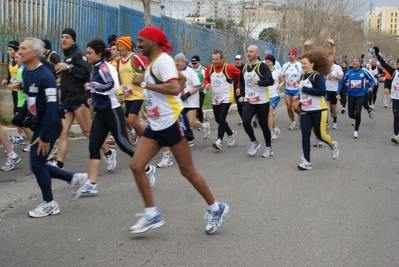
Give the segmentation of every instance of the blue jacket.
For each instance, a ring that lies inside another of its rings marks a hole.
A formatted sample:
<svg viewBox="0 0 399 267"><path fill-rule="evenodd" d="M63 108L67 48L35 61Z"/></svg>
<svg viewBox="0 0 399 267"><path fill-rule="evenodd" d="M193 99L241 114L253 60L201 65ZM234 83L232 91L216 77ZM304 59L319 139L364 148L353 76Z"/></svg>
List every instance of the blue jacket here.
<svg viewBox="0 0 399 267"><path fill-rule="evenodd" d="M366 70L367 69L361 68L357 70L353 69L348 70L344 75L340 82L338 87L337 94L339 94L342 89L345 85L345 83L348 83L347 95L352 96L363 96L367 93L369 88L374 88L374 82L375 84L374 77ZM366 81L369 81L369 84L366 84Z"/></svg>

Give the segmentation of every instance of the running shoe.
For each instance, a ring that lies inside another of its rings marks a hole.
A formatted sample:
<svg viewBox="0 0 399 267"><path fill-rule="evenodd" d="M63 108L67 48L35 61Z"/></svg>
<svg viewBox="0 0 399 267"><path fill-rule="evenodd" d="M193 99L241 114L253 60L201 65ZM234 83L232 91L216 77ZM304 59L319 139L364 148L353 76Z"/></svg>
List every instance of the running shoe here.
<svg viewBox="0 0 399 267"><path fill-rule="evenodd" d="M334 143L334 145L335 146L331 147L331 155L332 159L334 159L338 158L339 154L338 143L336 140Z"/></svg>
<svg viewBox="0 0 399 267"><path fill-rule="evenodd" d="M238 124L238 125L242 125L243 123L242 119L241 118Z"/></svg>
<svg viewBox="0 0 399 267"><path fill-rule="evenodd" d="M337 129L337 123L333 123L332 129Z"/></svg>
<svg viewBox="0 0 399 267"><path fill-rule="evenodd" d="M54 145L54 146L50 152L47 158L47 161L49 161L53 159L56 159L57 158L57 154L58 150L57 146Z"/></svg>
<svg viewBox="0 0 399 267"><path fill-rule="evenodd" d="M297 168L300 170L311 170L312 168L311 163L307 161L304 157L305 156L301 156L302 163L298 164Z"/></svg>
<svg viewBox="0 0 399 267"><path fill-rule="evenodd" d="M210 134L210 126L209 122L205 122L204 121L202 130L203 132L203 138L205 139L209 138Z"/></svg>
<svg viewBox="0 0 399 267"><path fill-rule="evenodd" d="M1 168L2 171L10 171L15 168L15 166L21 162L21 158L16 154L14 152L15 156L16 157L12 157L8 156L6 157L6 161L4 165Z"/></svg>
<svg viewBox="0 0 399 267"><path fill-rule="evenodd" d="M148 177L150 187L152 187L155 183L156 179L155 175L156 171L156 167L152 165L148 165L149 169L150 170L146 171L147 179Z"/></svg>
<svg viewBox="0 0 399 267"><path fill-rule="evenodd" d="M235 138L237 134L237 133L234 129L232 132L232 135L229 135L228 138L228 144L227 142L228 147L230 147L234 146L235 142Z"/></svg>
<svg viewBox="0 0 399 267"><path fill-rule="evenodd" d="M259 124L257 119L255 119L252 124L253 124L253 127L256 128L257 128L258 124Z"/></svg>
<svg viewBox="0 0 399 267"><path fill-rule="evenodd" d="M26 144L28 145L23 149L23 152L30 152L32 144L30 143Z"/></svg>
<svg viewBox="0 0 399 267"><path fill-rule="evenodd" d="M352 126L355 126L356 121L355 120L352 122Z"/></svg>
<svg viewBox="0 0 399 267"><path fill-rule="evenodd" d="M48 164L52 166L56 167L60 169L63 169L63 166L62 168L58 165L56 160L52 160L54 161L50 161L46 164Z"/></svg>
<svg viewBox="0 0 399 267"><path fill-rule="evenodd" d="M251 156L255 155L257 151L257 150L260 146L260 143L256 140L253 142L251 142L250 147L248 150L248 155Z"/></svg>
<svg viewBox="0 0 399 267"><path fill-rule="evenodd" d="M160 227L164 224L164 220L161 214L158 213L157 215L151 218L144 214L136 214L136 217L141 217L137 222L137 223L129 228L129 232L134 234L138 234L143 233L151 229L155 229Z"/></svg>
<svg viewBox="0 0 399 267"><path fill-rule="evenodd" d="M272 148L270 147L266 147L264 153L263 152L262 157L269 157L273 156L274 153Z"/></svg>
<svg viewBox="0 0 399 267"><path fill-rule="evenodd" d="M83 187L84 187L86 182L88 179L88 174L86 173L75 173L72 178L70 185L71 189L71 200L75 200L79 198L82 192Z"/></svg>
<svg viewBox="0 0 399 267"><path fill-rule="evenodd" d="M396 143L394 144L399 144L399 135L393 135L392 139L391 137L391 142Z"/></svg>
<svg viewBox="0 0 399 267"><path fill-rule="evenodd" d="M316 137L314 143L313 141L313 146L316 147L318 146L320 140Z"/></svg>
<svg viewBox="0 0 399 267"><path fill-rule="evenodd" d="M278 139L278 136L281 132L279 128L275 128L277 129L274 129L274 134L275 138L274 139L272 138L274 140Z"/></svg>
<svg viewBox="0 0 399 267"><path fill-rule="evenodd" d="M110 138L106 140L105 143L110 146L115 146L116 144L116 142L113 136L112 135L109 137Z"/></svg>
<svg viewBox="0 0 399 267"><path fill-rule="evenodd" d="M330 125L327 123L325 128L326 130L330 128Z"/></svg>
<svg viewBox="0 0 399 267"><path fill-rule="evenodd" d="M57 202L56 201L52 201L52 204L49 203L45 201L42 202L42 203L38 205L35 209L28 212L29 216L34 218L38 218L45 217L51 215L55 215L60 213L60 210Z"/></svg>
<svg viewBox="0 0 399 267"><path fill-rule="evenodd" d="M138 141L138 136L135 132L135 134L130 134L131 142L132 145L136 145Z"/></svg>
<svg viewBox="0 0 399 267"><path fill-rule="evenodd" d="M358 139L359 137L358 131L354 131L353 136L353 138Z"/></svg>
<svg viewBox="0 0 399 267"><path fill-rule="evenodd" d="M388 108L388 103L385 99L384 104L384 108Z"/></svg>
<svg viewBox="0 0 399 267"><path fill-rule="evenodd" d="M375 110L374 105L370 105L371 110L374 110L374 108Z"/></svg>
<svg viewBox="0 0 399 267"><path fill-rule="evenodd" d="M104 157L105 160L107 165L107 171L111 171L115 169L117 163L116 158L116 150L114 149L109 149L111 153L111 155L105 156Z"/></svg>
<svg viewBox="0 0 399 267"><path fill-rule="evenodd" d="M292 122L291 123L291 124L288 129L290 130L294 130L297 129L297 125L295 121L294 121Z"/></svg>
<svg viewBox="0 0 399 267"><path fill-rule="evenodd" d="M207 210L204 216L208 221L206 226L205 229L206 234L211 234L217 231L221 226L223 222L223 217L227 214L229 210L229 206L226 204L222 202L218 202L219 208L219 210L214 212Z"/></svg>
<svg viewBox="0 0 399 267"><path fill-rule="evenodd" d="M341 114L344 114L346 110L344 109L346 108L342 108L341 110Z"/></svg>
<svg viewBox="0 0 399 267"><path fill-rule="evenodd" d="M173 161L172 160L173 158L170 153L166 156L163 156L163 157L160 163L158 163L157 167L160 168L165 168L169 167L173 165Z"/></svg>
<svg viewBox="0 0 399 267"><path fill-rule="evenodd" d="M16 146L25 144L24 138L21 136L17 137L19 136L15 137L14 142L13 144L16 145Z"/></svg>
<svg viewBox="0 0 399 267"><path fill-rule="evenodd" d="M372 111L370 111L369 114L369 118L372 119L374 118L374 115Z"/></svg>
<svg viewBox="0 0 399 267"><path fill-rule="evenodd" d="M194 141L188 141L189 147L192 148L194 147Z"/></svg>
<svg viewBox="0 0 399 267"><path fill-rule="evenodd" d="M214 142L212 146L217 150L221 150L222 144L222 140L221 139L217 139L217 141L215 143Z"/></svg>
<svg viewBox="0 0 399 267"><path fill-rule="evenodd" d="M81 194L82 193L93 195L97 195L98 193L98 186L97 184L93 184L89 181L91 180L86 179L86 180L81 190Z"/></svg>

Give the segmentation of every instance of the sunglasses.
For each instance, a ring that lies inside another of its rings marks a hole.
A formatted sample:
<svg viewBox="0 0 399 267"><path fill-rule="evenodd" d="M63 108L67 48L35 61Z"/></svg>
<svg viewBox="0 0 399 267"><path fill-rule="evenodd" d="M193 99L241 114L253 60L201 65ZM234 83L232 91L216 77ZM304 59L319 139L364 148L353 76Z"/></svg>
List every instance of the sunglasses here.
<svg viewBox="0 0 399 267"><path fill-rule="evenodd" d="M294 55L295 57L295 54L293 53L288 53L288 55Z"/></svg>

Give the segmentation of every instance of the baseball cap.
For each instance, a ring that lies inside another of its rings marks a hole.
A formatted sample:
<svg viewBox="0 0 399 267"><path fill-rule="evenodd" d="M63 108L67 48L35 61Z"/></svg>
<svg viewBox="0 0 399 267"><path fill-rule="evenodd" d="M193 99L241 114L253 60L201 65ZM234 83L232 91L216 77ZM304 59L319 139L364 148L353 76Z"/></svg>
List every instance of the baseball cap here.
<svg viewBox="0 0 399 267"><path fill-rule="evenodd" d="M236 54L235 59L240 59L241 61L242 57L241 55L237 55Z"/></svg>
<svg viewBox="0 0 399 267"><path fill-rule="evenodd" d="M198 55L194 55L191 59L191 62L196 62L200 61L200 57Z"/></svg>

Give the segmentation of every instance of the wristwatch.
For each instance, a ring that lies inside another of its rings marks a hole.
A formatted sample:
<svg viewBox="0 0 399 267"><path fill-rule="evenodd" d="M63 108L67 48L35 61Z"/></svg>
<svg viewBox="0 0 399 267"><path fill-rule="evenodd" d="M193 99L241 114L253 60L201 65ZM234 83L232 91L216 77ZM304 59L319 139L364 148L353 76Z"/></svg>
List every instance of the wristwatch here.
<svg viewBox="0 0 399 267"><path fill-rule="evenodd" d="M141 88L145 89L147 85L147 83L146 82L142 82L140 85Z"/></svg>

